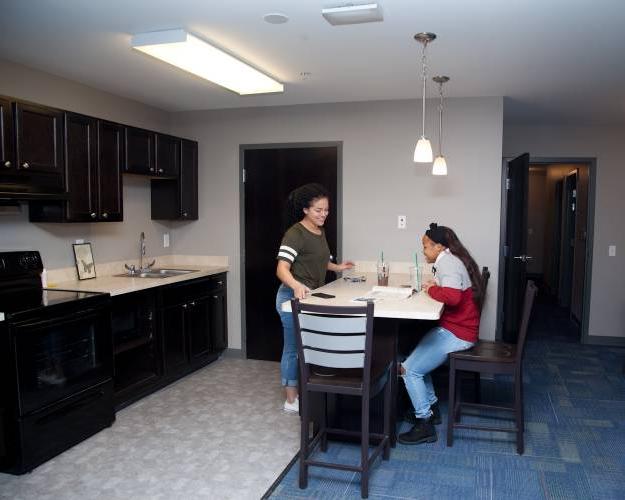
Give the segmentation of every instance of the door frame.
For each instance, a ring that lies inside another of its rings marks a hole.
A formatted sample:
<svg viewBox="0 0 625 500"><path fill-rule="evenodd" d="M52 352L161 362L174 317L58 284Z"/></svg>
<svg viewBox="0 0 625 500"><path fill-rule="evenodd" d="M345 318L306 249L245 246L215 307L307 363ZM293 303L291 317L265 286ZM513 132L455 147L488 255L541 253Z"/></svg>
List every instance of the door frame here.
<svg viewBox="0 0 625 500"><path fill-rule="evenodd" d="M581 335L579 341L583 344L591 343L589 332L589 319L592 272L594 237L595 202L596 192L596 157L534 157L530 155L529 165L570 164L582 164L588 166L589 170L588 181L588 196L586 230L587 237L585 267L584 271L585 276L582 305L582 317L580 323ZM503 303L505 263L504 250L504 244L506 240L507 198L506 182L507 176L507 163L516 157L504 157L502 161L501 182L500 238L499 251L499 263L498 270L499 274L497 295L496 334L496 339L501 340L503 333Z"/></svg>
<svg viewBox="0 0 625 500"><path fill-rule="evenodd" d="M331 200L332 206L336 207L337 247L336 262L341 262L342 252L343 187L343 141L320 141L318 142L261 143L257 144L239 144L239 177L238 181L239 191L239 261L241 317L241 356L247 360L246 308L245 243L245 188L244 184L245 154L246 150L261 149L285 149L300 148L337 147L337 200Z"/></svg>

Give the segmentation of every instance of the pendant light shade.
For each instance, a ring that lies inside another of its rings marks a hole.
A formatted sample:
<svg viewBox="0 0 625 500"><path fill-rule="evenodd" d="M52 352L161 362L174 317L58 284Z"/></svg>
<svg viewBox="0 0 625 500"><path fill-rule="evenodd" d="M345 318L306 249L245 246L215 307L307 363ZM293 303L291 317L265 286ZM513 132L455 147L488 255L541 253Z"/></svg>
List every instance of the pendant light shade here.
<svg viewBox="0 0 625 500"><path fill-rule="evenodd" d="M425 119L426 97L427 70L426 51L427 45L437 37L434 33L424 32L415 35L414 38L423 45L421 63L422 69L422 134L420 139L418 140L415 148L413 160L418 163L428 163L432 162L433 157L431 145L425 134Z"/></svg>
<svg viewBox="0 0 625 500"><path fill-rule="evenodd" d="M438 154L434 162L432 169L432 174L439 176L447 176L447 167L446 160L442 152L442 139L443 95L443 84L449 81L449 76L436 76L432 78L439 86L439 94L440 98L439 107L439 143Z"/></svg>
<svg viewBox="0 0 625 500"><path fill-rule="evenodd" d="M432 174L438 176L447 176L447 167L445 157L438 155L434 161L432 169Z"/></svg>
<svg viewBox="0 0 625 500"><path fill-rule="evenodd" d="M431 144L429 140L423 136L417 141L414 153L413 161L420 163L428 163L432 162L433 158L433 154Z"/></svg>

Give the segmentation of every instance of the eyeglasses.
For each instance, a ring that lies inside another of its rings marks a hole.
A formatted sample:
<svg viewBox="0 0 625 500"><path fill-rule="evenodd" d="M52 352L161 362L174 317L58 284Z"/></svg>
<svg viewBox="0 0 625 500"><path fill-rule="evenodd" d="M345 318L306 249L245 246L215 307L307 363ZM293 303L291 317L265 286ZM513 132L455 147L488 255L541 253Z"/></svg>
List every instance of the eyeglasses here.
<svg viewBox="0 0 625 500"><path fill-rule="evenodd" d="M363 276L347 276L343 277L344 281L349 282L366 282L366 278L363 274Z"/></svg>

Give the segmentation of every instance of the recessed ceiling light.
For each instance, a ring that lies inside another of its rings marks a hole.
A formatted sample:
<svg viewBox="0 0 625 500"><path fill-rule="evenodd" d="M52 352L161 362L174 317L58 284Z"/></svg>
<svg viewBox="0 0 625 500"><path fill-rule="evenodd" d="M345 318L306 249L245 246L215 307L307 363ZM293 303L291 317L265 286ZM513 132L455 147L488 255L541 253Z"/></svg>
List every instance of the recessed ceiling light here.
<svg viewBox="0 0 625 500"><path fill-rule="evenodd" d="M274 24L283 24L289 21L289 17L282 13L270 13L265 15L264 14L263 18L267 23Z"/></svg>
<svg viewBox="0 0 625 500"><path fill-rule="evenodd" d="M154 57L242 95L280 92L284 92L284 85L253 67L181 29L175 29L156 32L137 34L132 37L132 48Z"/></svg>
<svg viewBox="0 0 625 500"><path fill-rule="evenodd" d="M381 8L378 3L365 3L363 4L350 4L322 9L322 15L331 25L340 25L353 24L383 21L383 16Z"/></svg>

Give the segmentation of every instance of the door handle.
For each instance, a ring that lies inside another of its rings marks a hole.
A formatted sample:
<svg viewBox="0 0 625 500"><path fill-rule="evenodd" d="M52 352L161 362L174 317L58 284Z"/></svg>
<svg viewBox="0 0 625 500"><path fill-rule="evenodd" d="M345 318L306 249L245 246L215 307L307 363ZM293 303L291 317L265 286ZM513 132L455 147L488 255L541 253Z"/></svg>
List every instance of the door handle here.
<svg viewBox="0 0 625 500"><path fill-rule="evenodd" d="M531 260L534 258L531 256L526 255L523 255L519 256L515 256L512 258L519 260L520 260L523 262L525 262L529 260Z"/></svg>

